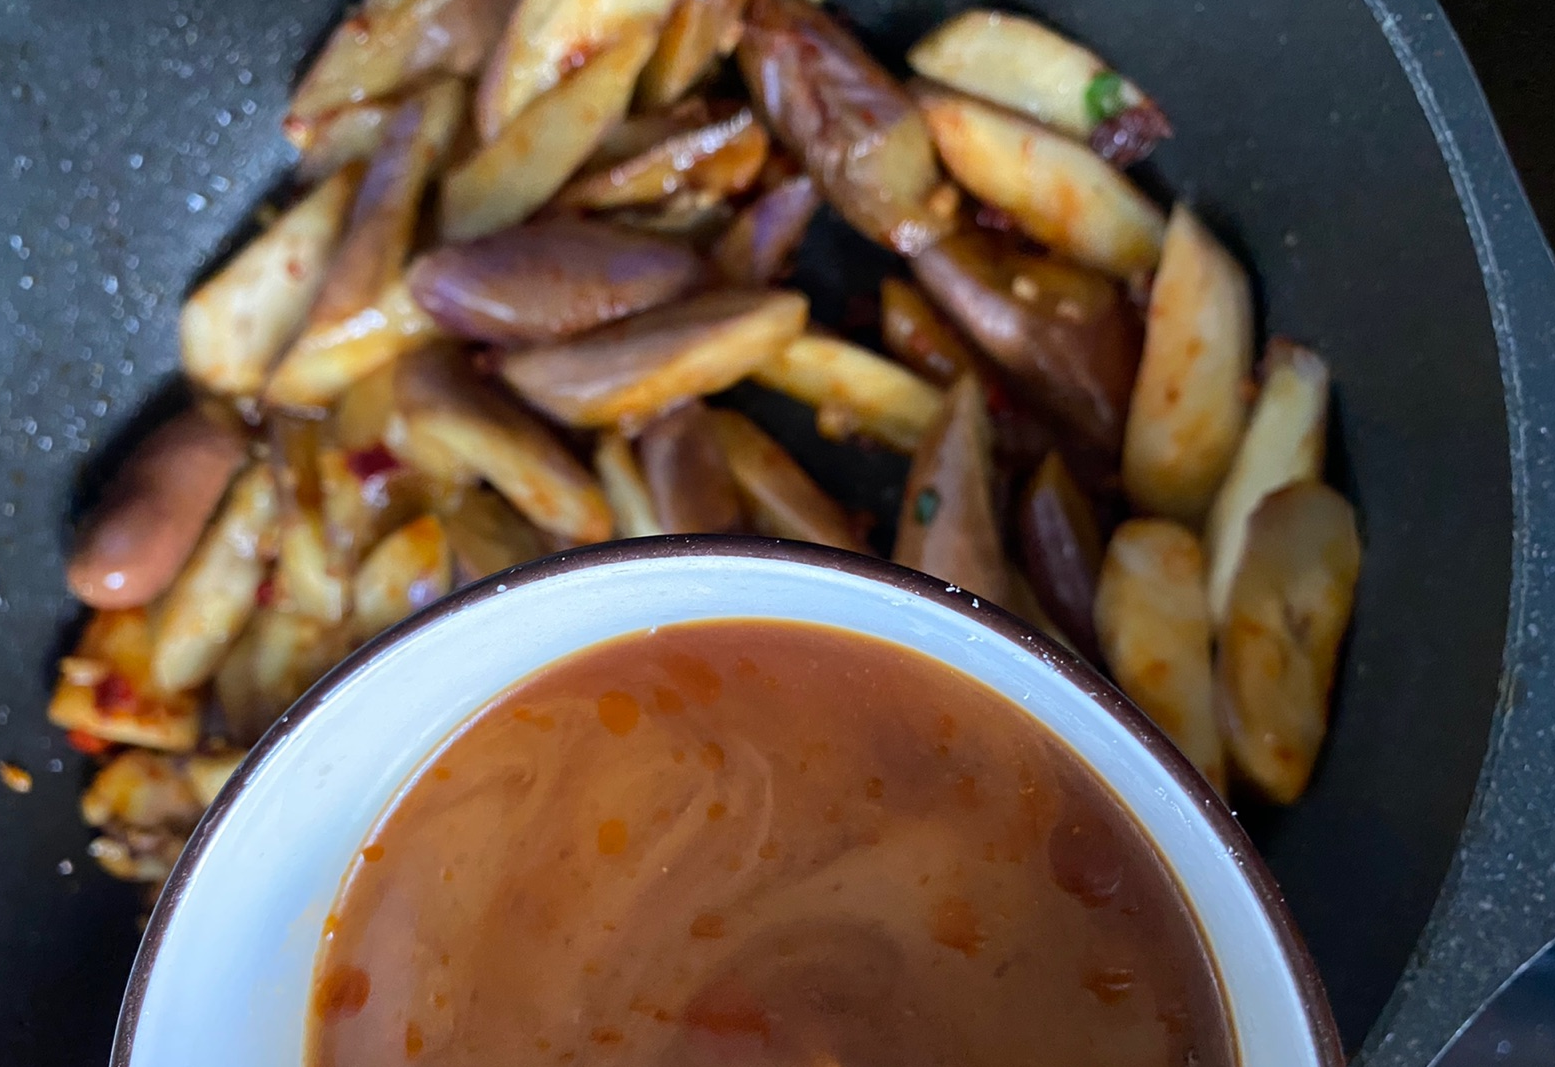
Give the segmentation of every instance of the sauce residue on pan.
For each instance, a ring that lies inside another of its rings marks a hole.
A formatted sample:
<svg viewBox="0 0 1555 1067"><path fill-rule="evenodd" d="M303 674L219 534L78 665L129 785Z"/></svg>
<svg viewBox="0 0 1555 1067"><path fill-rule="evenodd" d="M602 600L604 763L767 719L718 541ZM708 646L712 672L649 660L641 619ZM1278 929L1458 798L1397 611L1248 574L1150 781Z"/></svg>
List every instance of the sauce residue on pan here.
<svg viewBox="0 0 1555 1067"><path fill-rule="evenodd" d="M723 620L667 627L586 649L526 679L472 718L431 760L383 818L347 877L321 948L310 1022L308 1067L362 1067L411 1062L478 1067L517 1064L1062 1065L1066 1067L1221 1067L1235 1062L1222 995L1196 923L1159 855L1104 785L1024 711L972 679L898 646L812 625Z"/></svg>

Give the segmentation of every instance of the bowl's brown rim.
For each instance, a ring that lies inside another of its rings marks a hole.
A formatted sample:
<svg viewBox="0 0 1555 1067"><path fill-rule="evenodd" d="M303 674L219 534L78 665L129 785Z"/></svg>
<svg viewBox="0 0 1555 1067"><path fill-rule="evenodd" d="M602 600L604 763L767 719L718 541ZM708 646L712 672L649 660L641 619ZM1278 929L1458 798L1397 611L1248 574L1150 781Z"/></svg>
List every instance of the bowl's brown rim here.
<svg viewBox="0 0 1555 1067"><path fill-rule="evenodd" d="M811 543L734 535L672 535L608 542L556 554L484 578L454 592L376 636L340 662L298 700L253 747L202 817L159 896L139 947L122 1004L111 1057L112 1067L129 1067L144 998L164 937L213 835L240 794L274 750L351 677L409 637L470 606L521 586L592 567L672 557L723 557L790 562L837 570L897 589L955 611L1012 642L1027 646L1116 720L1160 762L1200 810L1230 856L1236 860L1276 933L1286 964L1295 980L1317 1054L1324 1067L1340 1067L1345 1063L1340 1036L1319 974L1274 878L1230 810L1175 746L1137 707L1087 663L1017 617L939 579L884 560Z"/></svg>

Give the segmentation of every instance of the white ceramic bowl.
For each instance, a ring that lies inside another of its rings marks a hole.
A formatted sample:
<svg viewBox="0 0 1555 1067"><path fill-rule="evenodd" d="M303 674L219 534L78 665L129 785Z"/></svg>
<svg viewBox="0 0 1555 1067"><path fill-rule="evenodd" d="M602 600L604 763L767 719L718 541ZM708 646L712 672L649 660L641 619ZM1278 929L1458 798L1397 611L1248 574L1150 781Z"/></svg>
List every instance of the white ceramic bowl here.
<svg viewBox="0 0 1555 1067"><path fill-rule="evenodd" d="M1322 988L1266 869L1223 805L1161 734L1099 676L1012 617L934 579L877 560L791 542L698 537L621 542L557 556L471 585L387 632L337 667L276 724L240 767L197 829L156 907L132 974L114 1048L115 1067L274 1067L301 1063L305 1012L321 927L349 862L372 825L426 756L466 718L519 678L571 652L622 634L686 620L757 617L825 623L902 644L976 677L1027 709L1107 780L1162 851L1196 909L1223 982L1241 1062L1249 1067L1337 1067L1343 1060Z"/></svg>

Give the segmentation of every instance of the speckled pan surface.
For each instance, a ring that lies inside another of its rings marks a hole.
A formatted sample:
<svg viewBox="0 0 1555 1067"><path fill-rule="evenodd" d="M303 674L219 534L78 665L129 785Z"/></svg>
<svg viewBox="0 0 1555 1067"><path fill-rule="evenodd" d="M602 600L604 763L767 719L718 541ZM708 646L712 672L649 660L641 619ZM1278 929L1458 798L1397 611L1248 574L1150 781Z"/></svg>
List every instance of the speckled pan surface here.
<svg viewBox="0 0 1555 1067"><path fill-rule="evenodd" d="M1359 503L1369 552L1331 745L1312 796L1288 813L1243 812L1288 895L1329 986L1347 1042L1368 1065L1423 1064L1498 981L1555 931L1555 693L1541 635L1555 627L1555 582L1546 555L1555 522L1548 423L1555 410L1555 274L1467 65L1438 9L1420 0L1198 0L1029 0L1029 6L1092 43L1156 92L1180 130L1148 178L1192 198L1258 272L1263 324L1318 343L1337 372L1337 476ZM0 755L35 773L31 795L0 794L0 1063L103 1063L135 940L136 894L101 877L86 856L74 802L85 770L42 722L51 662L77 615L61 591L61 551L73 502L100 478L100 462L169 403L178 300L285 172L290 157L276 130L293 72L338 11L332 0L75 0L0 0ZM826 317L882 263L836 226L819 228L800 274ZM857 0L846 5L871 43L892 56L954 6L929 0ZM829 468L832 489L856 504L887 504L869 468ZM813 465L829 456L796 433L793 411L775 406L763 412Z"/></svg>

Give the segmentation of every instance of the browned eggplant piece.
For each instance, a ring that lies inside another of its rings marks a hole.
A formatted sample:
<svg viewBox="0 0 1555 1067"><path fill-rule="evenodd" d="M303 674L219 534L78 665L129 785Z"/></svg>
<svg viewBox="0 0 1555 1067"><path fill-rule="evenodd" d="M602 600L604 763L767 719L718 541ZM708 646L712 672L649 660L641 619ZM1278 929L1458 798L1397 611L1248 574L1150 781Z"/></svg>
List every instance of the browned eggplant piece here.
<svg viewBox="0 0 1555 1067"><path fill-rule="evenodd" d="M448 148L464 108L463 87L455 81L443 81L405 102L393 117L383 143L373 157L353 207L349 229L310 314L310 327L338 322L359 311L400 275L416 228L421 198L434 169Z"/></svg>
<svg viewBox="0 0 1555 1067"><path fill-rule="evenodd" d="M913 452L943 409L944 392L899 365L865 348L829 336L808 335L795 340L774 357L756 368L753 377L762 385L814 407L818 433L833 441L863 436L902 452Z"/></svg>
<svg viewBox="0 0 1555 1067"><path fill-rule="evenodd" d="M1159 259L1165 221L1159 209L1130 180L1085 147L1015 113L929 85L914 84L914 90L944 164L960 185L974 196L1008 215L1024 233L1066 257L1122 279L1153 269Z"/></svg>
<svg viewBox="0 0 1555 1067"><path fill-rule="evenodd" d="M613 534L620 539L661 535L665 533L657 518L653 500L630 440L618 431L608 431L600 435L594 456L595 470L615 517Z"/></svg>
<svg viewBox="0 0 1555 1067"><path fill-rule="evenodd" d="M475 372L463 353L426 351L401 362L396 379L396 399L407 428L454 460L479 474L530 520L566 545L590 543L609 539L613 521L608 504L594 479L539 420Z"/></svg>
<svg viewBox="0 0 1555 1067"><path fill-rule="evenodd" d="M448 593L451 589L453 564L447 537L442 523L435 515L425 515L389 534L370 552L354 578L353 599L356 609L351 621L357 640L365 640Z"/></svg>
<svg viewBox="0 0 1555 1067"><path fill-rule="evenodd" d="M257 742L262 734L315 682L350 650L349 635L343 627L332 627L321 620L266 607L257 612L218 668L213 685L230 741L247 746Z"/></svg>
<svg viewBox="0 0 1555 1067"><path fill-rule="evenodd" d="M778 291L726 291L706 294L676 305L658 308L564 344L507 355L501 365L504 378L531 402L560 421L577 427L599 427L625 422L640 426L656 415L686 400L724 390L782 351L804 328L809 304L800 294Z"/></svg>
<svg viewBox="0 0 1555 1067"><path fill-rule="evenodd" d="M554 88L580 66L586 66L613 45L643 27L651 29L650 51L673 0L543 0L510 5L512 14L496 50L481 77L476 102L476 123L482 141L492 142L535 100ZM650 56L645 50L639 69Z"/></svg>
<svg viewBox="0 0 1555 1067"><path fill-rule="evenodd" d="M683 190L660 203L616 209L600 216L617 225L639 232L680 241L703 255L728 227L735 214L732 204L714 194L692 190Z"/></svg>
<svg viewBox="0 0 1555 1067"><path fill-rule="evenodd" d="M519 225L468 243L443 246L417 259L407 278L415 298L440 326L451 333L497 344L551 342L648 309L680 296L697 284L703 272L697 256L682 243L597 221L560 217Z"/></svg>
<svg viewBox="0 0 1555 1067"><path fill-rule="evenodd" d="M881 331L885 349L920 376L941 387L948 387L964 374L979 371L976 355L951 325L945 322L938 311L915 285L898 278L886 277L880 285Z"/></svg>
<svg viewBox="0 0 1555 1067"><path fill-rule="evenodd" d="M462 494L457 505L444 516L444 526L453 560L455 585L462 585L505 569L522 564L546 554L548 547L540 531L523 518L495 491L484 488L474 488Z"/></svg>
<svg viewBox="0 0 1555 1067"><path fill-rule="evenodd" d="M297 126L294 142L300 151L296 174L297 181L307 184L320 182L337 173L345 165L370 158L380 147L401 100L385 98L345 107L324 115L307 127Z"/></svg>
<svg viewBox="0 0 1555 1067"><path fill-rule="evenodd" d="M1036 22L1009 12L972 9L944 23L910 51L909 62L918 73L972 95L1023 112L1050 127L1089 144L1097 154L1120 168L1147 157L1158 140L1171 136L1172 128L1160 108L1134 84L1085 48Z"/></svg>
<svg viewBox="0 0 1555 1067"><path fill-rule="evenodd" d="M915 277L973 340L1008 371L1046 409L1064 421L1081 438L1114 454L1120 450L1143 336L1138 315L1115 283L1098 273L1053 259L1011 250L987 234L967 232L945 240L912 261Z"/></svg>
<svg viewBox="0 0 1555 1067"><path fill-rule="evenodd" d="M555 202L559 207L594 211L659 203L676 194L689 193L720 199L745 192L756 181L769 150L769 137L747 106L734 112L674 134L640 152L583 174L558 193Z"/></svg>
<svg viewBox="0 0 1555 1067"><path fill-rule="evenodd" d="M167 692L158 686L152 674L153 636L146 609L138 608L94 612L74 650L59 661L59 678L47 711L48 722L64 730L79 731L106 741L180 752L193 750L200 735L200 702L197 692Z"/></svg>
<svg viewBox="0 0 1555 1067"><path fill-rule="evenodd" d="M624 25L618 38L529 104L480 149L447 176L440 189L440 226L444 238L467 241L524 220L546 203L598 146L604 136L626 113L637 78L657 39L657 22L651 21ZM532 8L524 3L518 16Z"/></svg>
<svg viewBox="0 0 1555 1067"><path fill-rule="evenodd" d="M340 24L294 94L285 127L289 139L305 148L311 139L310 128L339 109L400 92L434 75L468 76L477 71L498 38L514 0L372 0Z"/></svg>
<svg viewBox="0 0 1555 1067"><path fill-rule="evenodd" d="M1217 789L1225 789L1225 748L1214 716L1211 694L1211 628L1204 589L1204 560L1199 541L1191 531L1167 519L1132 519L1119 526L1108 545L1096 591L1095 626L1107 666L1120 688L1158 725Z"/></svg>
<svg viewBox="0 0 1555 1067"><path fill-rule="evenodd" d="M764 286L782 277L794 252L799 246L820 203L820 198L810 177L802 174L783 180L762 194L739 213L713 246L711 257L722 276L733 284L754 287Z"/></svg>
<svg viewBox="0 0 1555 1067"><path fill-rule="evenodd" d="M322 288L348 220L351 206L365 168L354 164L338 172L291 207L185 301L180 320L181 349L184 369L201 387L222 395L251 396L260 391L272 367L306 323L309 311Z"/></svg>
<svg viewBox="0 0 1555 1067"><path fill-rule="evenodd" d="M84 525L66 569L70 590L85 603L98 608L128 608L148 604L171 584L192 551L246 454L245 438L234 426L195 407L175 417L147 437L120 467L106 496Z"/></svg>
<svg viewBox="0 0 1555 1067"><path fill-rule="evenodd" d="M1361 548L1352 507L1332 487L1305 481L1270 494L1249 518L1241 561L1230 590L1224 623L1219 627L1214 702L1237 770L1272 801L1290 804L1304 792L1327 730L1330 695L1338 664L1339 647L1349 623L1361 562Z"/></svg>
<svg viewBox="0 0 1555 1067"><path fill-rule="evenodd" d="M1082 654L1094 662L1101 662L1092 615L1097 581L1103 557L1103 547L1093 505L1077 485L1058 451L1053 449L1041 463L1020 496L1017 512L1019 536L1025 570L1041 603Z"/></svg>
<svg viewBox="0 0 1555 1067"><path fill-rule="evenodd" d="M323 511L323 497L319 458L323 444L322 423L275 414L270 421L271 439L270 460L274 473L278 500L279 530L273 601L280 609L332 624L338 623L349 610L349 581L341 555L331 551Z"/></svg>
<svg viewBox="0 0 1555 1067"><path fill-rule="evenodd" d="M1037 464L1056 444L1051 428L1028 404L1021 402L1007 372L977 351L912 282L888 276L881 284L881 332L885 347L898 360L932 383L947 387L964 373L975 373L982 382L987 397L996 455L1003 466L1025 470Z"/></svg>
<svg viewBox="0 0 1555 1067"><path fill-rule="evenodd" d="M762 534L818 543L862 553L869 551L845 510L827 495L780 445L746 417L736 412L721 409L712 415L725 458L748 508L756 530Z"/></svg>
<svg viewBox="0 0 1555 1067"><path fill-rule="evenodd" d="M941 417L931 426L914 454L903 499L893 560L997 603L1007 602L1010 592L1010 573L1000 542L993 498L992 436L981 386L973 375L964 375L948 393Z"/></svg>
<svg viewBox="0 0 1555 1067"><path fill-rule="evenodd" d="M644 428L637 441L642 470L660 527L669 533L732 533L743 529L744 521L740 497L709 411L700 401L691 401L658 418Z"/></svg>
<svg viewBox="0 0 1555 1067"><path fill-rule="evenodd" d="M637 89L638 103L645 108L663 107L680 98L710 67L717 58L732 52L741 34L741 20L746 0L680 0L671 13L655 52L642 72Z"/></svg>
<svg viewBox="0 0 1555 1067"><path fill-rule="evenodd" d="M801 159L823 195L849 223L866 236L907 256L915 255L949 232L952 221L934 194L942 181L928 129L909 95L848 32L806 0L753 0L747 11L745 34L737 50L738 62L752 96L784 144Z"/></svg>

